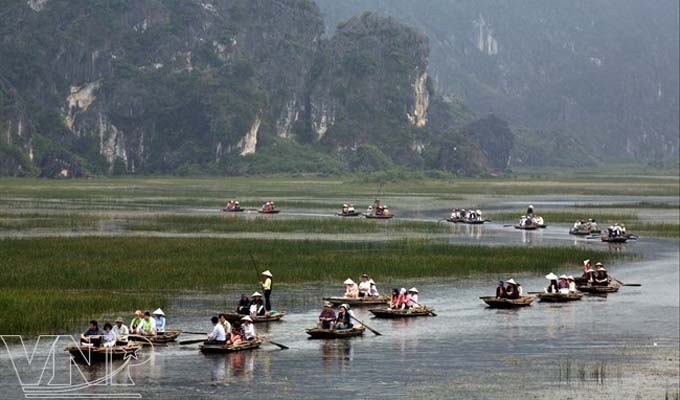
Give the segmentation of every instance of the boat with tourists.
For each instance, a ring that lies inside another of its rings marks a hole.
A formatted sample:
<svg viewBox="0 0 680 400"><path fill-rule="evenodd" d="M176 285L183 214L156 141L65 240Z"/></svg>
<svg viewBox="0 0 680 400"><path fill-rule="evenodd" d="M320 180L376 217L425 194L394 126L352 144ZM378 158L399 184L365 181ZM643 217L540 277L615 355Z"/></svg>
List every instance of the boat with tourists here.
<svg viewBox="0 0 680 400"><path fill-rule="evenodd" d="M533 295L525 295L517 298L501 298L494 296L481 296L480 299L486 303L490 308L517 308L530 306L537 297Z"/></svg>
<svg viewBox="0 0 680 400"><path fill-rule="evenodd" d="M399 318L409 318L427 316L435 316L433 308L428 307L424 306L424 307L407 308L403 309L386 308L382 308L368 309L374 316L376 318L392 319Z"/></svg>
<svg viewBox="0 0 680 400"><path fill-rule="evenodd" d="M330 329L314 328L306 329L306 333L310 336L309 339L336 339L363 336L366 328L360 325L358 325L348 329Z"/></svg>
<svg viewBox="0 0 680 400"><path fill-rule="evenodd" d="M554 293L541 293L537 294L539 301L544 302L569 302L574 301L581 300L584 295L582 292L576 291L577 292L561 293L560 292Z"/></svg>
<svg viewBox="0 0 680 400"><path fill-rule="evenodd" d="M253 323L264 323L280 321L288 313L285 311L274 311L268 314L251 316ZM231 322L241 320L244 316L243 314L239 314L234 312L226 312L222 314L224 314L226 319Z"/></svg>
<svg viewBox="0 0 680 400"><path fill-rule="evenodd" d="M146 346L147 345L168 343L176 341L181 334L183 330L175 329L168 329L164 333L160 333L153 335L146 335L132 334L128 336L128 341L131 342Z"/></svg>
<svg viewBox="0 0 680 400"><path fill-rule="evenodd" d="M353 307L370 306L381 305L390 303L390 297L380 295L382 296L367 296L354 298L340 297L323 297L322 300L327 301L335 305L347 304Z"/></svg>
<svg viewBox="0 0 680 400"><path fill-rule="evenodd" d="M80 345L75 345L67 346L64 350L69 352L71 356L76 362L83 363L103 362L107 359L112 360L122 360L128 357L136 357L137 352L142 349L142 345L138 344L131 344L110 346L84 344Z"/></svg>

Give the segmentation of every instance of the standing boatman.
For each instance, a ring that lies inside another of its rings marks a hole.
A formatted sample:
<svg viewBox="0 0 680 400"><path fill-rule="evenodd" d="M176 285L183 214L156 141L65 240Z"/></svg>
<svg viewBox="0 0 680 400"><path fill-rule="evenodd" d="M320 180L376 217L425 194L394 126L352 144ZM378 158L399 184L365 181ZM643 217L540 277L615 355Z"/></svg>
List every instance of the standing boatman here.
<svg viewBox="0 0 680 400"><path fill-rule="evenodd" d="M272 288L272 280L273 276L269 270L265 270L261 275L265 277L264 282L261 282L261 286L264 293L265 301L265 310L268 315L271 311L271 303L270 299Z"/></svg>

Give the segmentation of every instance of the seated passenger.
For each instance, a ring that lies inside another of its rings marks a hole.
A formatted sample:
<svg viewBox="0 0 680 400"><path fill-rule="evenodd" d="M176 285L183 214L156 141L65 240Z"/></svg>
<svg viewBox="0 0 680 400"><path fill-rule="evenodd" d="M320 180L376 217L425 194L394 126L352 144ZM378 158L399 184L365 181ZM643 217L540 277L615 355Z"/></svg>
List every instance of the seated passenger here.
<svg viewBox="0 0 680 400"><path fill-rule="evenodd" d="M359 297L363 297L368 296L370 290L370 286L369 277L366 273L362 274L360 278L360 282L358 286L358 295Z"/></svg>
<svg viewBox="0 0 680 400"><path fill-rule="evenodd" d="M216 343L222 343L226 342L226 334L223 325L219 323L219 319L216 315L211 318L211 321L214 326L212 332L208 334L207 338L207 342Z"/></svg>
<svg viewBox="0 0 680 400"><path fill-rule="evenodd" d="M220 313L218 317L220 323L223 327L226 335L230 332L232 328L230 322L227 320L226 315L227 314L221 313Z"/></svg>
<svg viewBox="0 0 680 400"><path fill-rule="evenodd" d="M244 315L249 315L250 313L250 307L251 303L247 295L245 294L241 294L241 297L238 304L236 308L236 312L239 314Z"/></svg>
<svg viewBox="0 0 680 400"><path fill-rule="evenodd" d="M567 276L563 274L559 277L558 288L561 293L562 293L565 291L569 292L568 291L569 285Z"/></svg>
<svg viewBox="0 0 680 400"><path fill-rule="evenodd" d="M370 279L369 282L370 285L369 294L370 297L376 297L380 296L380 295L375 282L373 279Z"/></svg>
<svg viewBox="0 0 680 400"><path fill-rule="evenodd" d="M258 292L252 293L252 300L249 312L250 316L264 316L266 312L265 308L265 304L262 295Z"/></svg>
<svg viewBox="0 0 680 400"><path fill-rule="evenodd" d="M86 343L90 343L91 341L91 337L99 336L100 332L98 326L98 322L95 320L91 320L89 324L89 328L83 333L81 335L81 342Z"/></svg>
<svg viewBox="0 0 680 400"><path fill-rule="evenodd" d="M505 290L504 283L503 281L499 281L496 291L496 298L506 298L507 296Z"/></svg>
<svg viewBox="0 0 680 400"><path fill-rule="evenodd" d="M392 293L389 305L390 305L390 308L394 309L398 308L399 302L399 290L396 288L395 287L392 291Z"/></svg>
<svg viewBox="0 0 680 400"><path fill-rule="evenodd" d="M228 337L227 344L230 345L239 345L244 339L241 323L239 322L235 322L232 326L232 330L228 333Z"/></svg>
<svg viewBox="0 0 680 400"><path fill-rule="evenodd" d="M603 266L602 263L597 263L596 266L596 271L594 275L594 285L601 286L606 286L610 283L610 279L606 270Z"/></svg>
<svg viewBox="0 0 680 400"><path fill-rule="evenodd" d="M506 290L507 298L512 299L518 299L520 296L518 285L514 280L515 279L510 279L505 282L507 283Z"/></svg>
<svg viewBox="0 0 680 400"><path fill-rule="evenodd" d="M420 307L419 300L419 295L418 297L419 291L414 287L413 287L408 290L409 299L407 299L407 303L406 307L409 308L415 308Z"/></svg>
<svg viewBox="0 0 680 400"><path fill-rule="evenodd" d="M349 204L349 207L347 209L347 213L352 214L354 214L356 211L354 206L352 205L354 204Z"/></svg>
<svg viewBox="0 0 680 400"><path fill-rule="evenodd" d="M129 331L128 327L123 324L123 320L121 316L115 320L115 324L112 328L113 332L116 336L117 341L122 342L127 342L128 340Z"/></svg>
<svg viewBox="0 0 680 400"><path fill-rule="evenodd" d="M335 313L330 302L325 302L323 309L320 314L318 319L319 323L318 326L322 329L330 329L333 327L333 323L337 318Z"/></svg>
<svg viewBox="0 0 680 400"><path fill-rule="evenodd" d="M341 330L350 329L353 327L352 320L351 321L352 313L348 304L341 305L337 314L335 325L335 329Z"/></svg>
<svg viewBox="0 0 680 400"><path fill-rule="evenodd" d="M348 278L344 283L345 289L344 297L349 298L358 298L359 296L359 292L358 288L356 284L352 279Z"/></svg>
<svg viewBox="0 0 680 400"><path fill-rule="evenodd" d="M557 293L559 289L557 279L559 278L552 272L547 275L544 277L550 281L550 282L548 286L545 290L546 293Z"/></svg>
<svg viewBox="0 0 680 400"><path fill-rule="evenodd" d="M569 287L568 289L570 293L574 293L577 291L574 277L570 275L571 276L568 276Z"/></svg>
<svg viewBox="0 0 680 400"><path fill-rule="evenodd" d="M111 324L107 322L104 326L104 330L101 336L102 340L102 345L105 347L114 347L116 344L116 340L117 342L116 334L112 331L112 327L113 328Z"/></svg>
<svg viewBox="0 0 680 400"><path fill-rule="evenodd" d="M252 320L250 316L244 316L241 320L242 324L242 328L243 336L244 340L250 341L256 339L256 333L254 325Z"/></svg>
<svg viewBox="0 0 680 400"><path fill-rule="evenodd" d="M156 327L156 321L151 315L149 311L144 312L144 317L141 324L139 328L139 334L147 336L154 336L157 334Z"/></svg>
<svg viewBox="0 0 680 400"><path fill-rule="evenodd" d="M153 312L153 316L155 320L156 324L156 330L157 334L165 334L166 319L165 315L162 309L158 308Z"/></svg>

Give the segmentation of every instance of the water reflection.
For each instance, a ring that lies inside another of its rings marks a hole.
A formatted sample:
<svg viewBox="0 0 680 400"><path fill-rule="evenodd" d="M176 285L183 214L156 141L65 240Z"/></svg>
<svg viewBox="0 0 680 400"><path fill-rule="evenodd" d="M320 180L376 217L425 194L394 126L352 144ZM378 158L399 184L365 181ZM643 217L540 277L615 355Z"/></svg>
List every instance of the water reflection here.
<svg viewBox="0 0 680 400"><path fill-rule="evenodd" d="M255 360L257 356L263 365L262 371L267 377L269 374L269 353L262 351L241 351L224 355L217 354L205 355L208 360L210 367L212 385L222 385L234 383L245 384L252 383L255 369Z"/></svg>
<svg viewBox="0 0 680 400"><path fill-rule="evenodd" d="M327 340L322 340L319 347L322 365L326 371L332 371L336 365L339 370L342 370L348 367L351 363L354 357L352 346L352 339Z"/></svg>

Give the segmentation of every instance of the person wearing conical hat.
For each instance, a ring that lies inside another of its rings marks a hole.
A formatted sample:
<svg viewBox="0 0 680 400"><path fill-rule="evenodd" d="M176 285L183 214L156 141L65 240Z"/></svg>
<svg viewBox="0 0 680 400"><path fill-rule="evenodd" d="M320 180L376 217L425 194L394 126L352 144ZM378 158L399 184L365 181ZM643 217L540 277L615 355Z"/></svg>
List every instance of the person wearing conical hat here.
<svg viewBox="0 0 680 400"><path fill-rule="evenodd" d="M594 280L593 284L599 286L608 286L611 280L607 272L602 263L598 262L597 264L596 262L596 271L594 274Z"/></svg>
<svg viewBox="0 0 680 400"><path fill-rule="evenodd" d="M343 282L345 289L344 298L358 298L359 296L359 291L357 285L350 277Z"/></svg>
<svg viewBox="0 0 680 400"><path fill-rule="evenodd" d="M557 283L558 277L552 272L547 275L544 277L550 281L549 285L545 290L546 293L557 293L558 291L558 281Z"/></svg>
<svg viewBox="0 0 680 400"><path fill-rule="evenodd" d="M369 292L369 297L377 297L380 295L375 282L373 279L369 279L369 283L370 287Z"/></svg>
<svg viewBox="0 0 680 400"><path fill-rule="evenodd" d="M164 313L161 308L157 308L153 313L153 316L155 320L156 324L156 330L157 334L165 334L166 318Z"/></svg>
<svg viewBox="0 0 680 400"><path fill-rule="evenodd" d="M112 331L116 335L117 341L124 342L128 342L129 328L122 322L124 322L122 318L123 317L119 317L114 321L114 325Z"/></svg>
<svg viewBox="0 0 680 400"><path fill-rule="evenodd" d="M249 312L250 316L262 316L266 315L265 304L262 297L262 294L258 292L254 292L251 296L252 300L251 301Z"/></svg>
<svg viewBox="0 0 680 400"><path fill-rule="evenodd" d="M417 288L413 287L408 290L409 299L408 297L407 302L407 307L409 308L413 308L420 307L419 302L419 292Z"/></svg>
<svg viewBox="0 0 680 400"><path fill-rule="evenodd" d="M370 289L369 277L366 273L362 274L360 278L360 282L358 286L358 293L359 297L363 297L368 296Z"/></svg>
<svg viewBox="0 0 680 400"><path fill-rule="evenodd" d="M350 203L348 209L347 207L347 212L350 214L354 214L356 211L354 205Z"/></svg>
<svg viewBox="0 0 680 400"><path fill-rule="evenodd" d="M575 293L576 291L576 285L574 277L571 275L569 275L568 278L569 288L568 288L570 293Z"/></svg>
<svg viewBox="0 0 680 400"><path fill-rule="evenodd" d="M271 296L273 285L273 275L268 269L260 274L266 278L261 283L261 287L264 293L265 301L265 307L266 313L270 313L272 308L271 303Z"/></svg>
<svg viewBox="0 0 680 400"><path fill-rule="evenodd" d="M352 319L352 313L348 304L342 304L339 308L336 319L335 325L335 329L344 330L353 328Z"/></svg>
<svg viewBox="0 0 680 400"><path fill-rule="evenodd" d="M559 290L561 291L565 289L568 289L569 284L568 283L568 279L567 275L563 274L559 276L558 287Z"/></svg>
<svg viewBox="0 0 680 400"><path fill-rule="evenodd" d="M249 316L244 316L242 319L241 317L243 335L245 340L250 341L256 339L256 333L252 318Z"/></svg>
<svg viewBox="0 0 680 400"><path fill-rule="evenodd" d="M318 324L319 328L324 329L331 329L333 323L337 318L335 313L330 302L325 302L323 309L320 314L318 319L319 323Z"/></svg>
<svg viewBox="0 0 680 400"><path fill-rule="evenodd" d="M506 281L506 290L507 298L512 299L516 299L520 297L518 283L512 278Z"/></svg>
<svg viewBox="0 0 680 400"><path fill-rule="evenodd" d="M341 213L343 214L347 214L348 212L348 207L349 207L347 203L346 203L342 205Z"/></svg>

